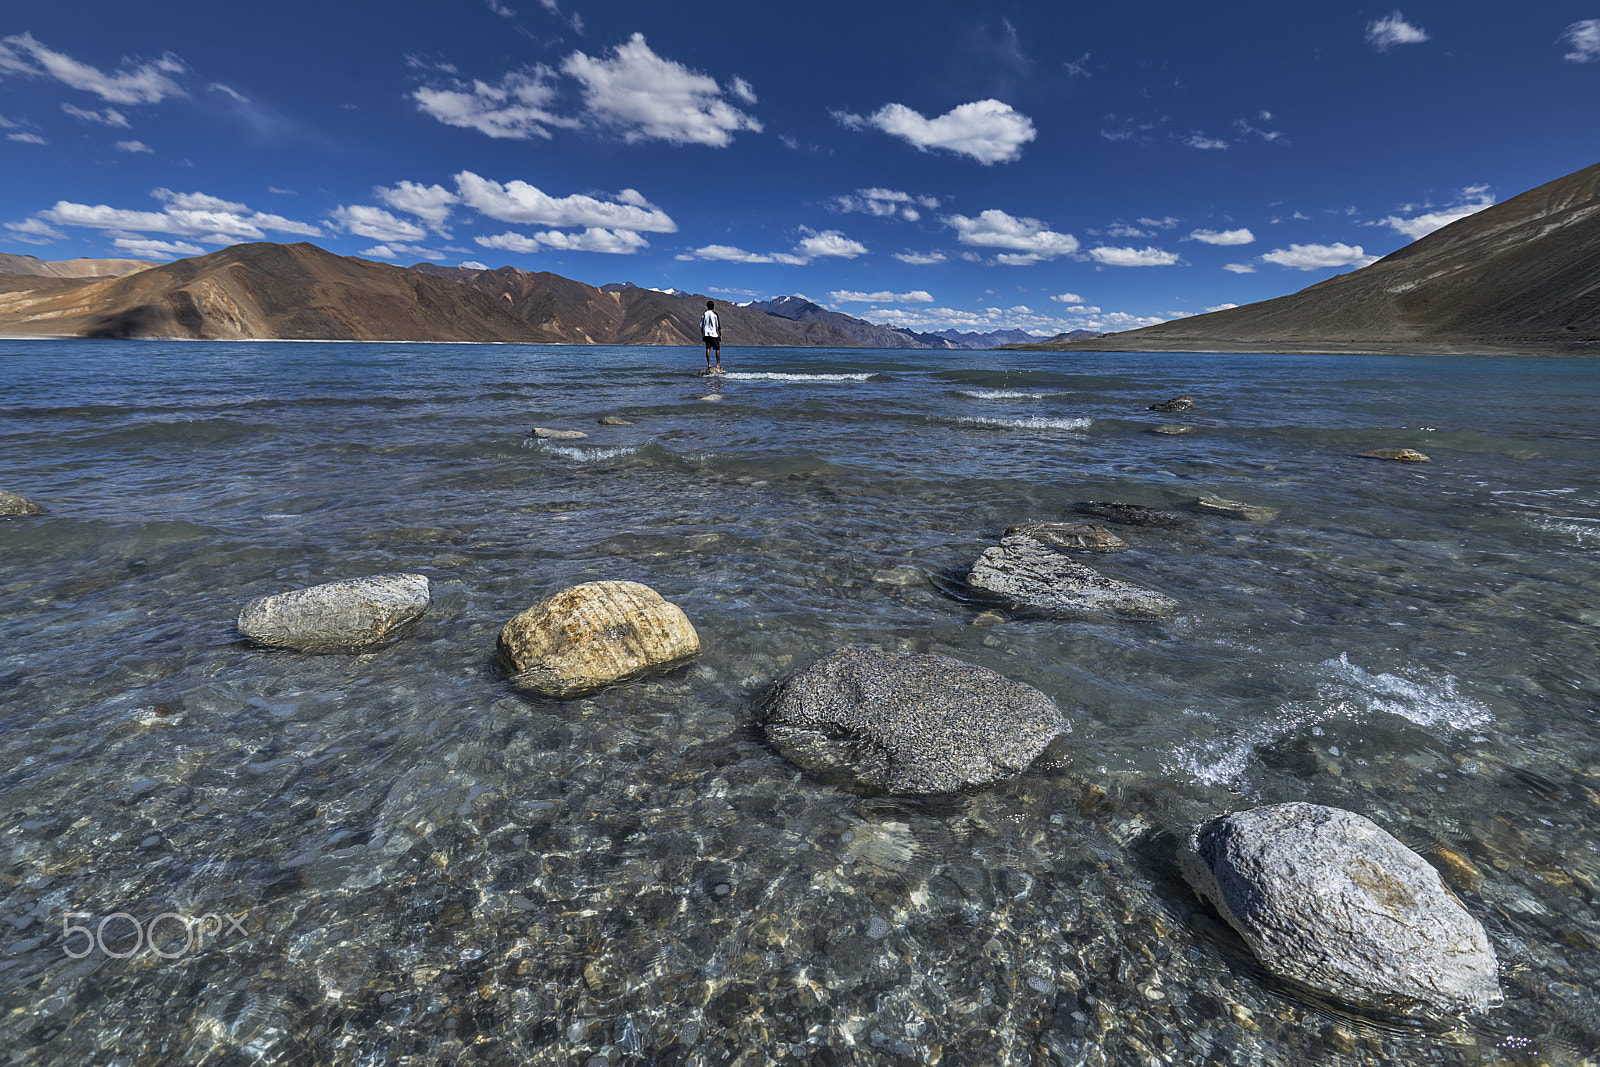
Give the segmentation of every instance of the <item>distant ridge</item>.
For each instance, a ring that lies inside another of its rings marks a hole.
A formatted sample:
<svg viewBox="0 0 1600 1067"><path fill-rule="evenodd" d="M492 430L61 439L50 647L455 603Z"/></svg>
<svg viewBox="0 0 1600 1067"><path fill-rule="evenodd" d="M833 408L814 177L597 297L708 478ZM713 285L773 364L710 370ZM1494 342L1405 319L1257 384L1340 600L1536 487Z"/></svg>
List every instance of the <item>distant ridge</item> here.
<svg viewBox="0 0 1600 1067"><path fill-rule="evenodd" d="M150 268L156 264L146 260L120 259L93 259L85 258L57 261L46 261L34 256L0 253L0 274L58 278L82 278L119 276Z"/></svg>
<svg viewBox="0 0 1600 1067"><path fill-rule="evenodd" d="M1600 163L1453 222L1360 270L1337 276L1288 296L1089 340L1007 347L1128 351L1194 351L1379 352L1600 355Z"/></svg>

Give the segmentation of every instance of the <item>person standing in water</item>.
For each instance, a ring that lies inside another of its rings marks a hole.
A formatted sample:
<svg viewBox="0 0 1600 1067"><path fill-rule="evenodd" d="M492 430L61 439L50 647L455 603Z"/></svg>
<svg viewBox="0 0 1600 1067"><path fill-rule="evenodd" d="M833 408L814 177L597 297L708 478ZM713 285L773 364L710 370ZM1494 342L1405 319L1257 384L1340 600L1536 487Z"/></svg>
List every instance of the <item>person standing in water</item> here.
<svg viewBox="0 0 1600 1067"><path fill-rule="evenodd" d="M721 371L720 360L720 321L714 309L714 301L707 299L706 310L702 317L702 334L706 348L707 374ZM715 366L713 369L713 353L715 353Z"/></svg>

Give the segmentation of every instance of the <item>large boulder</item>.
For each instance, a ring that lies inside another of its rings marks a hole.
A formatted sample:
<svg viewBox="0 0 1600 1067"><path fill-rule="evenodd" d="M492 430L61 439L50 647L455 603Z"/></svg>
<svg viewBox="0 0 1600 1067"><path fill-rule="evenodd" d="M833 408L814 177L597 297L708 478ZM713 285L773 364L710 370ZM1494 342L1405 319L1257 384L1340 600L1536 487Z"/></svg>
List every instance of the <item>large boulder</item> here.
<svg viewBox="0 0 1600 1067"><path fill-rule="evenodd" d="M1448 1013L1482 1010L1501 1001L1496 958L1483 929L1442 882L1434 868L1369 819L1345 810L1303 803L1286 803L1215 817L1198 825L1180 846L1177 858L1187 880L1243 937L1269 971L1355 1005L1406 1014L1424 1006Z"/></svg>
<svg viewBox="0 0 1600 1067"><path fill-rule="evenodd" d="M1025 534L1003 537L999 545L988 547L974 564L967 577L968 584L1006 598L1013 603L1069 615L1087 614L1149 619L1169 616L1179 608L1177 602L1162 594L1104 575L1075 559L1062 548Z"/></svg>
<svg viewBox="0 0 1600 1067"><path fill-rule="evenodd" d="M498 645L501 659L512 672L512 684L542 695L564 697L580 695L646 672L666 669L697 655L701 647L697 633L683 611L643 584L629 581L597 581L569 588L520 613L503 626Z"/></svg>
<svg viewBox="0 0 1600 1067"><path fill-rule="evenodd" d="M982 785L1020 773L1068 726L1059 709L1045 693L984 668L936 654L895 654L848 645L829 654L775 689L765 708L765 728L770 741L804 769L828 777L843 777L871 790L900 794L946 793Z"/></svg>
<svg viewBox="0 0 1600 1067"><path fill-rule="evenodd" d="M303 652L366 652L388 646L419 622L431 601L429 580L420 574L394 573L333 582L250 600L241 610L237 624L239 632L256 643L273 648Z"/></svg>
<svg viewBox="0 0 1600 1067"><path fill-rule="evenodd" d="M23 496L0 489L0 516L35 515L44 513L46 509Z"/></svg>
<svg viewBox="0 0 1600 1067"><path fill-rule="evenodd" d="M1124 549L1127 543L1100 525L1085 523L1064 523L1037 521L1031 521L1012 526L1005 531L1006 536L1021 535L1068 550L1095 552L1112 552Z"/></svg>

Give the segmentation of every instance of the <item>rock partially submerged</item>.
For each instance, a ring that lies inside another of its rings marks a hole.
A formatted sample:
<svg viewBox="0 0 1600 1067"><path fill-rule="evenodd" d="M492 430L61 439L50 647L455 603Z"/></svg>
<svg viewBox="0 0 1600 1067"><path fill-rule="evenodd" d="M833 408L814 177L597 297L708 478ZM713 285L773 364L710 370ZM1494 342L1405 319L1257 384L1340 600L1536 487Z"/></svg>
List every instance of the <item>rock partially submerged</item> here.
<svg viewBox="0 0 1600 1067"><path fill-rule="evenodd" d="M585 432L573 430L561 430L542 427L534 427L530 432L531 436L542 439L561 440L582 439L588 436Z"/></svg>
<svg viewBox="0 0 1600 1067"><path fill-rule="evenodd" d="M344 580L252 599L244 605L237 620L237 631L254 642L271 648L313 653L364 652L386 647L410 629L422 618L431 600L429 580L421 574L395 573Z"/></svg>
<svg viewBox="0 0 1600 1067"><path fill-rule="evenodd" d="M1196 511L1255 522L1263 522L1273 520L1278 514L1275 509L1222 498L1209 494L1201 494L1194 503Z"/></svg>
<svg viewBox="0 0 1600 1067"><path fill-rule="evenodd" d="M1106 615L1148 619L1169 616L1177 610L1177 601L1158 593L1104 575L1069 556L1062 548L1025 535L1011 535L984 551L967 576L969 585L1003 596L1012 602L1066 615Z"/></svg>
<svg viewBox="0 0 1600 1067"><path fill-rule="evenodd" d="M1242 936L1269 971L1361 1007L1406 1014L1422 1006L1448 1013L1483 1010L1501 1001L1496 958L1482 927L1444 886L1436 869L1369 819L1340 809L1302 803L1287 803L1218 816L1199 824L1179 847L1178 861L1187 880Z"/></svg>
<svg viewBox="0 0 1600 1067"><path fill-rule="evenodd" d="M1034 521L1015 525L1005 530L1005 536L1021 535L1068 550L1095 552L1114 552L1126 548L1126 542L1101 526L1087 523L1061 523Z"/></svg>
<svg viewBox="0 0 1600 1067"><path fill-rule="evenodd" d="M1382 448L1359 453L1363 457L1405 462L1431 462L1430 458L1421 452L1408 448Z"/></svg>
<svg viewBox="0 0 1600 1067"><path fill-rule="evenodd" d="M1186 435L1193 432L1193 427L1180 424L1170 423L1150 427L1148 432L1163 435Z"/></svg>
<svg viewBox="0 0 1600 1067"><path fill-rule="evenodd" d="M46 509L23 496L0 489L0 516L15 516L43 514Z"/></svg>
<svg viewBox="0 0 1600 1067"><path fill-rule="evenodd" d="M982 667L934 654L894 654L849 645L827 655L777 688L766 705L765 722L768 739L803 769L826 776L842 775L870 789L900 794L946 793L990 783L1022 772L1069 725L1053 701L1041 691Z"/></svg>
<svg viewBox="0 0 1600 1067"><path fill-rule="evenodd" d="M1192 525L1191 520L1174 513L1140 505L1112 502L1080 501L1073 505L1075 511L1121 524L1138 526L1168 528L1180 528Z"/></svg>
<svg viewBox="0 0 1600 1067"><path fill-rule="evenodd" d="M1188 395L1184 395L1150 405L1149 410L1158 412L1169 413L1185 412L1193 410L1195 406L1194 398Z"/></svg>
<svg viewBox="0 0 1600 1067"><path fill-rule="evenodd" d="M597 419L597 423L601 425L614 426L630 426L635 424L631 421L614 416L601 416Z"/></svg>
<svg viewBox="0 0 1600 1067"><path fill-rule="evenodd" d="M683 611L643 584L629 581L597 581L569 588L520 613L503 626L498 643L500 658L513 673L512 684L545 696L570 697L594 691L607 685L653 671L669 669L699 653L699 637Z"/></svg>

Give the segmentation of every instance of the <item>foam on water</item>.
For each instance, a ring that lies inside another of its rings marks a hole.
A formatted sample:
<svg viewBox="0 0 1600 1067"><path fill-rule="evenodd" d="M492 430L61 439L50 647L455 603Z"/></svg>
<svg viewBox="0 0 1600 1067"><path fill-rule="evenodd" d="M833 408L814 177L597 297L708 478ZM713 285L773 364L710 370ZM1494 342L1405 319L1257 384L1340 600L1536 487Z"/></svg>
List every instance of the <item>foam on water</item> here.
<svg viewBox="0 0 1600 1067"><path fill-rule="evenodd" d="M622 446L607 448L591 448L587 449L569 446L546 444L541 451L560 455L581 462L594 462L608 460L637 454L642 450L642 446Z"/></svg>
<svg viewBox="0 0 1600 1067"><path fill-rule="evenodd" d="M847 381L866 382L875 376L872 372L807 374L772 372L725 372L723 376L728 380L751 381L804 382L842 382Z"/></svg>
<svg viewBox="0 0 1600 1067"><path fill-rule="evenodd" d="M1086 417L1066 418L1035 417L1005 418L970 416L956 418L951 420L959 424L1011 429L1046 429L1076 431L1088 430L1094 420Z"/></svg>
<svg viewBox="0 0 1600 1067"><path fill-rule="evenodd" d="M993 389L995 390L960 390L959 395L978 400L1041 400L1056 395L1061 395L1061 392L1045 392L1020 390Z"/></svg>

